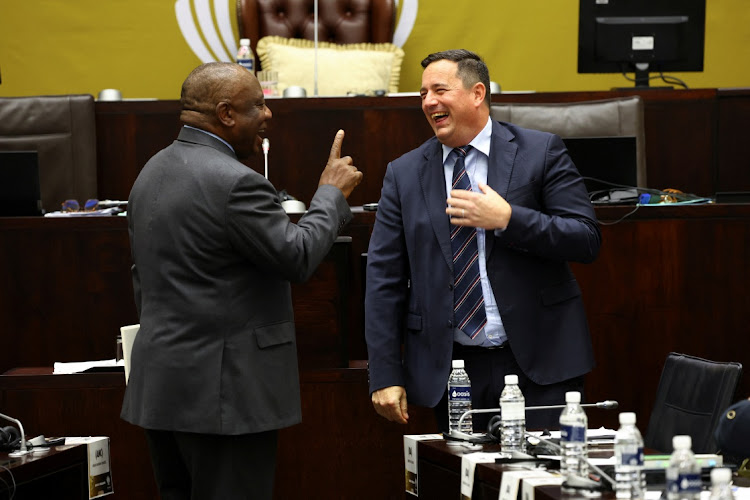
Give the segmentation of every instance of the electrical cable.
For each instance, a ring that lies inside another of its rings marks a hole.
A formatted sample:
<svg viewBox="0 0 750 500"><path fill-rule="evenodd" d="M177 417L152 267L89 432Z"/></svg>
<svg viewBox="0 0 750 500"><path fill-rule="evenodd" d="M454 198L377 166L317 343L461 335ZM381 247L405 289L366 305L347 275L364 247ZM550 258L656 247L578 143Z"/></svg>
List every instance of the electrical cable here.
<svg viewBox="0 0 750 500"><path fill-rule="evenodd" d="M10 468L0 464L0 468L1 468L7 471L10 477L12 484L12 489L4 479L0 478L0 481L5 485L5 489L9 492L8 500L13 500L14 496L15 496L17 487L14 476Z"/></svg>
<svg viewBox="0 0 750 500"><path fill-rule="evenodd" d="M603 198L619 190L632 190L636 195L638 200L635 204L635 208L624 215L615 221L607 222L598 221L600 225L613 225L621 222L636 212L642 206L648 206L681 205L701 203L709 203L713 201L711 198L700 197L690 193L685 193L679 190L671 188L666 188L662 190L619 184L592 177L583 177L584 180L592 181L605 185L612 186L610 188L595 190L589 192L589 198L592 204L597 205L603 205L607 202L597 202L595 198L599 197ZM625 204L624 201L630 198L622 198L613 200L610 198L608 202ZM658 197L658 201L653 203L648 202L652 196Z"/></svg>
<svg viewBox="0 0 750 500"><path fill-rule="evenodd" d="M659 79L663 81L668 84L677 85L682 87L685 89L689 89L688 85L682 80L674 76L670 75L664 75L662 71L659 71L658 75L650 76L646 77L649 81ZM638 80L634 77L628 76L626 69L622 69L621 73L623 77L627 80L635 83Z"/></svg>

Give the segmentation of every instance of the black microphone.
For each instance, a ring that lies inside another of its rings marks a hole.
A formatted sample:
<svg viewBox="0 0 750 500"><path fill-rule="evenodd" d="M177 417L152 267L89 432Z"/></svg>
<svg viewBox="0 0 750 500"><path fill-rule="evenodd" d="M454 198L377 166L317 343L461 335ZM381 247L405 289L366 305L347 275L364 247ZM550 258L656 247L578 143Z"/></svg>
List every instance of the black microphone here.
<svg viewBox="0 0 750 500"><path fill-rule="evenodd" d="M485 413L495 413L499 415L501 414L501 408L490 408L488 409L473 409L463 413L459 419L458 428L460 429L466 416L474 414ZM581 407L593 407L610 410L611 409L617 409L619 406L619 402L612 400L606 400L595 403L580 404ZM555 409L563 409L567 406L564 404L558 405L534 406L525 407L525 411L529 411ZM450 436L459 439L463 437L469 437L466 440L476 439L476 437L457 431L450 430Z"/></svg>
<svg viewBox="0 0 750 500"><path fill-rule="evenodd" d="M566 480L565 486L575 489L600 489L604 487L602 483L586 478L575 476L572 481ZM596 465L586 456L584 460L590 468L594 470L600 477L607 482L611 491L615 490L615 480L604 472L601 468ZM528 432L524 432L525 436L530 439L535 439L544 444L553 450L562 458L562 448L559 444Z"/></svg>
<svg viewBox="0 0 750 500"><path fill-rule="evenodd" d="M0 417L14 423L19 427L20 431L20 440L21 446L19 451L9 453L9 457L19 457L24 455L28 453L24 430L22 425L20 421L16 419L0 413Z"/></svg>

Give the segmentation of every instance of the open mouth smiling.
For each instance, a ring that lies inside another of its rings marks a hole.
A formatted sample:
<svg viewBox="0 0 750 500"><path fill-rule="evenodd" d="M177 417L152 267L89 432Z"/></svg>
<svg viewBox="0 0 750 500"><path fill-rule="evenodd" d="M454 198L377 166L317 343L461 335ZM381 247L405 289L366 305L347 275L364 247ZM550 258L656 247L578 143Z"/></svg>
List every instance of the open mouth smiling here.
<svg viewBox="0 0 750 500"><path fill-rule="evenodd" d="M437 123L441 122L449 116L447 112L436 112L438 113L433 113L430 115L434 122Z"/></svg>

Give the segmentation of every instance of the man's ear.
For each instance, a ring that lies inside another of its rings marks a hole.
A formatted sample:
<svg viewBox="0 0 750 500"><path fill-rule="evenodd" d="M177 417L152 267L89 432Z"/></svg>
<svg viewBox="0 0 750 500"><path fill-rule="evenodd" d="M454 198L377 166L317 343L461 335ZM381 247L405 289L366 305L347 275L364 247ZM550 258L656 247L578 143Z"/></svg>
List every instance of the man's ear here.
<svg viewBox="0 0 750 500"><path fill-rule="evenodd" d="M234 116L234 112L230 104L225 101L220 101L216 106L216 115L219 122L225 126L234 126L235 122Z"/></svg>
<svg viewBox="0 0 750 500"><path fill-rule="evenodd" d="M482 82L478 82L474 84L472 89L475 105L479 106L483 104L487 92L487 88L485 86Z"/></svg>

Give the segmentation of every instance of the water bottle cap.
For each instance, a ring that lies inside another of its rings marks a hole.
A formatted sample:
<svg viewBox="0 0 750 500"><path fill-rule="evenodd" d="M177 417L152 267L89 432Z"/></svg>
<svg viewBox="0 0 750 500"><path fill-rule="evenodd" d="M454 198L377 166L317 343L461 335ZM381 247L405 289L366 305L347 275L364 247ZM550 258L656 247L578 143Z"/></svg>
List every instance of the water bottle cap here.
<svg viewBox="0 0 750 500"><path fill-rule="evenodd" d="M506 385L517 385L518 383L518 376L514 374L509 374L504 377L505 386Z"/></svg>
<svg viewBox="0 0 750 500"><path fill-rule="evenodd" d="M731 481L732 473L731 469L727 468L712 468L710 475L712 483L728 483Z"/></svg>
<svg viewBox="0 0 750 500"><path fill-rule="evenodd" d="M243 46L249 46L250 44L250 39L248 38L244 38L240 39L240 45Z"/></svg>
<svg viewBox="0 0 750 500"><path fill-rule="evenodd" d="M692 440L690 435L674 435L672 441L674 449L690 449L692 445Z"/></svg>
<svg viewBox="0 0 750 500"><path fill-rule="evenodd" d="M622 425L634 425L636 422L636 417L635 413L631 412L623 412L619 414L619 423Z"/></svg>
<svg viewBox="0 0 750 500"><path fill-rule="evenodd" d="M567 403L580 403L581 399L581 395L580 392L576 391L569 391L571 392L566 392L565 397L566 404Z"/></svg>
<svg viewBox="0 0 750 500"><path fill-rule="evenodd" d="M452 366L454 369L457 368L464 368L464 360L461 359L457 359L452 361Z"/></svg>

